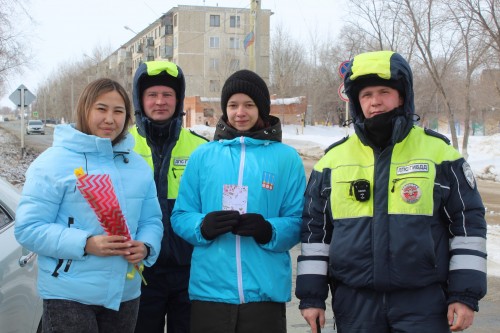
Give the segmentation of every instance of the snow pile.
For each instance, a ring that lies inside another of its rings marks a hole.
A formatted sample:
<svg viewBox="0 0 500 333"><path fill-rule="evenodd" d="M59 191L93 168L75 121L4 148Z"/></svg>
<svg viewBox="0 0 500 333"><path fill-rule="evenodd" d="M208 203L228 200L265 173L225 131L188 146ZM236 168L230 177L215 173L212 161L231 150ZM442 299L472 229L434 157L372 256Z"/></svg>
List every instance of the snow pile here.
<svg viewBox="0 0 500 333"><path fill-rule="evenodd" d="M469 138L468 150L469 154L468 160L475 174L478 178L500 182L500 134L496 134L491 136L474 136Z"/></svg>
<svg viewBox="0 0 500 333"><path fill-rule="evenodd" d="M25 173L27 169L32 162L39 154L29 149L25 150L24 158L21 158L21 150L18 142L20 141L14 135L0 128L0 176L12 183L17 188L21 189L25 181Z"/></svg>
<svg viewBox="0 0 500 333"><path fill-rule="evenodd" d="M303 156L308 158L317 159L321 158L328 147L344 137L353 133L353 129L334 126L311 126L285 125L283 128L283 142L292 146ZM500 134L496 134L491 136L472 136L469 138L468 151L469 156L468 161L476 177L482 179L500 182ZM215 128L202 125L197 125L191 129L201 135L209 139L213 139L213 135ZM459 146L461 146L462 136L459 139Z"/></svg>
<svg viewBox="0 0 500 333"><path fill-rule="evenodd" d="M314 126L308 126L304 127L292 125L288 125L283 127L283 142L293 146L302 156L314 159L318 159L323 156L325 149L335 142L350 134L352 130L338 127ZM469 138L469 156L468 160L477 178L494 180L500 183L500 134L490 136L477 136ZM20 149L18 145L19 140L14 135L0 128L0 176L6 179L20 189L24 183L26 169L36 157L36 153L28 149L23 159L20 158ZM500 276L500 225L488 225L487 243L488 259L488 276ZM192 128L196 133L212 140L215 127L197 126Z"/></svg>

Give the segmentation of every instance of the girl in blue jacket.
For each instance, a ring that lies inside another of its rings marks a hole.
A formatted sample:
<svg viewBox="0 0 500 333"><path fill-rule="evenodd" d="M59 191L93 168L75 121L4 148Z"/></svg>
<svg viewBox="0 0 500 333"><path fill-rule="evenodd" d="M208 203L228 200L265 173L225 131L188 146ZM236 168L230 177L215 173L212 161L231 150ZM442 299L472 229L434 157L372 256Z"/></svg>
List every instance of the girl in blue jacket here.
<svg viewBox="0 0 500 333"><path fill-rule="evenodd" d="M133 332L138 311L141 279L138 274L127 274L133 265L142 262L147 266L152 265L158 256L163 229L161 221L161 213L152 174L144 171L149 169L145 161L133 152L134 140L127 134L131 118L130 101L124 88L114 81L107 79L99 79L89 84L82 92L76 110L77 125L59 125L55 128L53 145L39 156L29 167L16 215L15 235L20 244L38 254L38 290L43 302L43 332ZM97 215L77 188L74 170L80 167L88 174L105 174L109 175L132 239L126 242L124 236L108 236L97 219Z"/></svg>
<svg viewBox="0 0 500 333"><path fill-rule="evenodd" d="M230 76L225 83L222 91L221 102L223 114L217 125L214 141L200 146L192 154L182 177L179 193L172 216L172 226L175 232L194 246L191 267L189 294L192 301L191 322L191 333L228 332L286 332L286 314L285 303L291 299L291 265L289 251L299 240L303 199L305 187L305 173L301 159L295 150L281 142L281 125L278 118L270 116L270 95L264 79L249 70L241 70Z"/></svg>

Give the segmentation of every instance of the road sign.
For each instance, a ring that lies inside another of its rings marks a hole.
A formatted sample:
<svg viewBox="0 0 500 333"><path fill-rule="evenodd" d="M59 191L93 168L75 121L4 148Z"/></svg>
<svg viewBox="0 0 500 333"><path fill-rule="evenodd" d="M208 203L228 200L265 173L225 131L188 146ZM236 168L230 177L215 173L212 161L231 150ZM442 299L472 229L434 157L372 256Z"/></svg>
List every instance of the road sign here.
<svg viewBox="0 0 500 333"><path fill-rule="evenodd" d="M350 100L345 92L344 87L344 83L341 83L338 89L338 92L339 96L343 101L347 102Z"/></svg>
<svg viewBox="0 0 500 333"><path fill-rule="evenodd" d="M22 95L24 96L24 105L25 107L31 104L36 98L36 96L31 93L25 86L21 84L9 97L10 100L19 107L22 105L21 97ZM21 95L21 90L23 90L23 94L22 94Z"/></svg>
<svg viewBox="0 0 500 333"><path fill-rule="evenodd" d="M343 79L348 70L350 66L350 61L346 60L348 61L343 61L340 65L338 69L338 73Z"/></svg>

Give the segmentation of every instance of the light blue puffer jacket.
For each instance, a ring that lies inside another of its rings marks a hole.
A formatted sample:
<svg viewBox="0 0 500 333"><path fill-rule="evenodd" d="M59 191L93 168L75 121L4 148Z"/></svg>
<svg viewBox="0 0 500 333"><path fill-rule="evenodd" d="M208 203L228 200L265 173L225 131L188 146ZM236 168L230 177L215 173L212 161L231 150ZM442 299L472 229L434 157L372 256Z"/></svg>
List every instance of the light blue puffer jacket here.
<svg viewBox="0 0 500 333"><path fill-rule="evenodd" d="M32 163L27 172L21 200L16 213L15 236L22 245L38 254L39 271L38 278L38 288L40 296L44 299L67 299L86 304L98 305L117 310L121 302L137 298L140 294L141 279L137 273L133 279L127 279L126 274L132 267L122 256L101 257L85 254L84 249L88 236L105 234L93 211L76 186L75 168L82 167L87 174L109 174L133 239L141 241L149 245L151 249L150 255L143 264L150 266L155 262L159 252L163 229L161 221L161 212L151 169L141 157L132 151L134 140L130 135L113 147L110 140L82 133L70 125L58 125L55 129L53 146L44 152Z"/></svg>
<svg viewBox="0 0 500 333"><path fill-rule="evenodd" d="M237 304L262 301L285 302L291 299L291 267L289 251L299 240L305 183L305 174L302 162L297 152L291 147L276 141L255 139L248 137L238 137L233 139L215 141L202 145L192 153L182 178L179 193L172 216L172 225L175 232L195 246L192 259L189 293L192 300L210 301ZM228 232L211 241L205 240L200 231L200 226L205 215L213 211L222 210L223 196L223 187L227 184L248 186L248 213L260 213L273 227L273 236L269 243L260 246L252 237L241 237Z"/></svg>

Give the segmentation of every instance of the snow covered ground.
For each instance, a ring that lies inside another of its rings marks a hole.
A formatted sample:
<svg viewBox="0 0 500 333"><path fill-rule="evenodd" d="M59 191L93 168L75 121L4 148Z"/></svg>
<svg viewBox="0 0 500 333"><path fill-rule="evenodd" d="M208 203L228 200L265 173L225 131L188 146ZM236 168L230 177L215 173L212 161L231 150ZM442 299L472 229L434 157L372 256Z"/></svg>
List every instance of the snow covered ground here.
<svg viewBox="0 0 500 333"><path fill-rule="evenodd" d="M286 125L283 129L283 141L288 144L293 146L303 155L316 158L321 157L328 146L353 132L352 128L348 129L336 126L307 126L303 127L292 125ZM496 134L491 136L471 136L469 139L468 150L469 154L468 161L473 171L478 178L500 182L500 134ZM214 128L200 125L191 128L196 132L208 138L213 138ZM459 147L462 144L460 136L459 138Z"/></svg>
<svg viewBox="0 0 500 333"><path fill-rule="evenodd" d="M326 148L346 135L351 133L353 129L348 129L336 127L316 126L307 126L303 128L299 126L288 125L283 128L283 141L297 149L301 155L315 159L321 157ZM500 133L492 136L475 136L469 138L469 156L468 161L476 177L500 182ZM14 147L14 137L6 133L0 127L0 175L12 182L20 188L24 180L24 171L35 156L31 153L23 160L19 160L19 154L18 149ZM487 246L488 254L488 275L500 276L500 225L489 225ZM197 126L192 128L196 132L208 138L213 138L214 127Z"/></svg>
<svg viewBox="0 0 500 333"><path fill-rule="evenodd" d="M303 128L299 126L288 125L283 128L283 142L295 147L301 155L307 156L313 158L320 158L323 154L325 149L332 144L348 134L352 133L352 129L341 128L334 126L307 126ZM477 178L500 182L500 133L492 136L478 136L470 137L468 146L469 154L468 161ZM500 225L488 225L487 237L488 265L488 275L496 276L500 276ZM213 138L214 127L197 126L192 128L196 132L208 138ZM461 137L459 139L460 144L461 146Z"/></svg>

